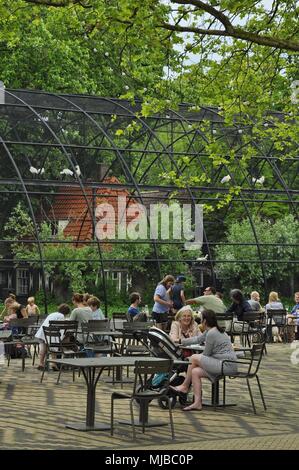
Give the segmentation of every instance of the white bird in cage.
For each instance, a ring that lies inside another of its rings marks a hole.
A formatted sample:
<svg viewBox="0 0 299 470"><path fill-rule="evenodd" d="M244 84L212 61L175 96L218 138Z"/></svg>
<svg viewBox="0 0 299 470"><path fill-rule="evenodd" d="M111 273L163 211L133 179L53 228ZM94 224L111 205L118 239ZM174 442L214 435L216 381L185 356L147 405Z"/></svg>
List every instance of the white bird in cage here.
<svg viewBox="0 0 299 470"><path fill-rule="evenodd" d="M73 176L73 171L69 169L64 169L59 173L62 175Z"/></svg>
<svg viewBox="0 0 299 470"><path fill-rule="evenodd" d="M40 170L32 166L30 166L29 171L33 174L34 174L38 175L40 171Z"/></svg>
<svg viewBox="0 0 299 470"><path fill-rule="evenodd" d="M79 165L76 165L75 168L76 175L79 177L81 176L81 171Z"/></svg>
<svg viewBox="0 0 299 470"><path fill-rule="evenodd" d="M227 175L223 177L220 182L222 184L229 182L231 180L231 176L229 175Z"/></svg>
<svg viewBox="0 0 299 470"><path fill-rule="evenodd" d="M203 262L207 261L208 257L208 255L207 253L204 257L200 257L195 260L199 262Z"/></svg>
<svg viewBox="0 0 299 470"><path fill-rule="evenodd" d="M266 177L262 176L258 179L257 180L257 184L261 184L261 185L265 182L265 178Z"/></svg>
<svg viewBox="0 0 299 470"><path fill-rule="evenodd" d="M265 181L265 177L263 176L261 176L261 177L257 179L258 178L252 178L252 182L258 184L262 185Z"/></svg>

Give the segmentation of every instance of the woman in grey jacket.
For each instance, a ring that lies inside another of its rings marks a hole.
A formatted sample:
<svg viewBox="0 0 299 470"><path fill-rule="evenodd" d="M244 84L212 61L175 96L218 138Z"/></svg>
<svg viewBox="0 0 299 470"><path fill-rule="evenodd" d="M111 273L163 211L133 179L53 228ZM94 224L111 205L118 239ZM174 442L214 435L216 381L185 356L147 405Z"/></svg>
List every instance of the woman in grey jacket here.
<svg viewBox="0 0 299 470"><path fill-rule="evenodd" d="M229 336L225 333L223 328L218 327L216 315L212 310L207 310L202 313L202 325L204 332L201 337L197 337L200 344L205 343L205 348L202 354L194 354L191 358L191 364L189 365L186 377L184 381L180 386L172 387L177 393L187 393L191 382L193 386L194 401L191 405L184 408L183 411L202 410L202 385L201 378L206 377L213 381L222 371L222 363L224 360L237 361L237 357L230 340ZM233 363L225 363L223 372L226 376L237 372L237 364ZM195 337L181 341L184 345L189 344L192 339L195 344Z"/></svg>

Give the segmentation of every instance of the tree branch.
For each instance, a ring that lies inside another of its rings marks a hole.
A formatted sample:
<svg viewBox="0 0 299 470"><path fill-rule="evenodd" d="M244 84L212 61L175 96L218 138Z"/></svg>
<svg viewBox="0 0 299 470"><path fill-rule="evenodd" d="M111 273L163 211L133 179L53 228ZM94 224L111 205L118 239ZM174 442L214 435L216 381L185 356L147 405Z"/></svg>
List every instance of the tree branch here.
<svg viewBox="0 0 299 470"><path fill-rule="evenodd" d="M202 35L229 37L246 40L247 41L264 46L273 47L277 49L294 51L299 52L299 42L291 41L287 39L281 39L274 37L266 36L257 34L257 33L246 31L240 28L234 28L233 32L228 32L224 30L212 30L194 27L176 25L166 24L168 23L163 23L158 26L172 31L183 32L189 32Z"/></svg>
<svg viewBox="0 0 299 470"><path fill-rule="evenodd" d="M205 11L215 18L219 20L223 25L225 27L225 31L229 33L229 32L233 32L234 28L228 17L220 11L211 6L212 5L207 4L200 0L171 0L172 3L174 3L186 5L190 5L190 4L200 9Z"/></svg>

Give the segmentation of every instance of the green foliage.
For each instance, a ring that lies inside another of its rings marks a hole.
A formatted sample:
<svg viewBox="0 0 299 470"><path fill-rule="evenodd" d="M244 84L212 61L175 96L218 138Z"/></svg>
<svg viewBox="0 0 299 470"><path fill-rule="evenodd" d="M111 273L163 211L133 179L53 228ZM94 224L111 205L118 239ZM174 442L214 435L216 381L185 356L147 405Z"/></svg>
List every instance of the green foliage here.
<svg viewBox="0 0 299 470"><path fill-rule="evenodd" d="M298 274L298 265L292 265L292 261L298 258L298 247L290 246L286 245L299 243L299 225L292 215L287 215L273 224L269 221L260 219L255 215L252 220L257 237L260 243L260 252L262 259L266 261L263 263L267 280L268 280L268 287L272 285L277 287L282 281L295 279ZM262 269L259 260L259 254L257 246L251 245L244 246L224 244L216 247L216 257L220 260L231 262L218 262L216 268L226 288L230 288L235 285L240 286L244 291L248 293L252 290L260 289L264 290ZM232 223L227 234L227 243L256 243L253 231L249 220L246 219L239 222ZM276 265L275 260L283 261ZM280 246L270 246L276 243ZM241 262L243 260L249 260L245 263Z"/></svg>

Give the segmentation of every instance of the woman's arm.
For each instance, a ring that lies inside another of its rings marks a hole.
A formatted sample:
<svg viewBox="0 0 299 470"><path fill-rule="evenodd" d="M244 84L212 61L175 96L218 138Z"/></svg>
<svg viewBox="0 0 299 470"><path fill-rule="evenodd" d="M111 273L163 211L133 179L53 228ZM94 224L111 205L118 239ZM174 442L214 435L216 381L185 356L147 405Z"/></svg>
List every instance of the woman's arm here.
<svg viewBox="0 0 299 470"><path fill-rule="evenodd" d="M207 334L205 344L205 348L202 354L203 354L206 356L212 356L213 351L215 342L214 336L214 332L209 330L209 334Z"/></svg>
<svg viewBox="0 0 299 470"><path fill-rule="evenodd" d="M180 337L179 333L180 327L179 323L177 321L173 321L171 325L171 329L169 335L172 341L177 343L180 341Z"/></svg>
<svg viewBox="0 0 299 470"><path fill-rule="evenodd" d="M180 296L183 304L185 305L186 304L186 300L184 292L184 290L181 290L180 292Z"/></svg>
<svg viewBox="0 0 299 470"><path fill-rule="evenodd" d="M154 301L162 305L169 306L171 307L173 304L173 302L171 301L166 301L162 299L161 298L157 293L155 296L154 294Z"/></svg>

